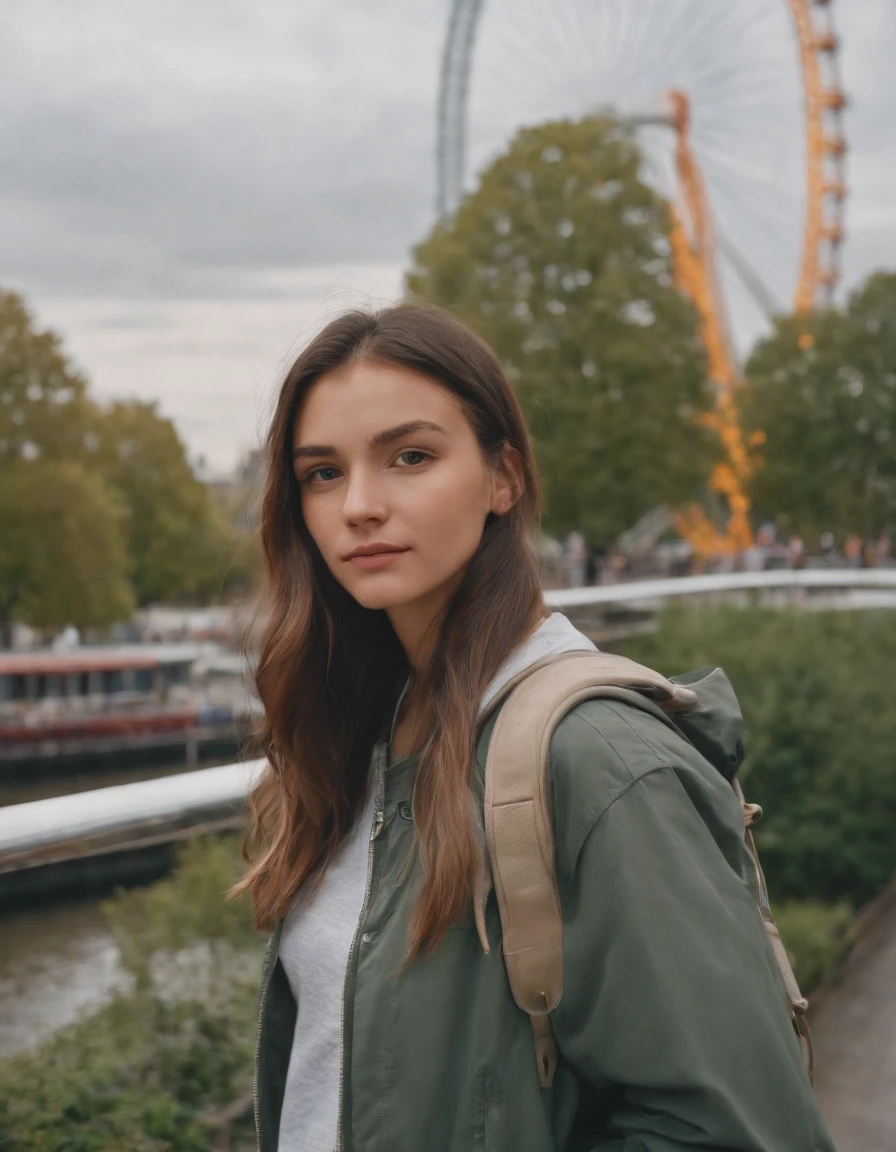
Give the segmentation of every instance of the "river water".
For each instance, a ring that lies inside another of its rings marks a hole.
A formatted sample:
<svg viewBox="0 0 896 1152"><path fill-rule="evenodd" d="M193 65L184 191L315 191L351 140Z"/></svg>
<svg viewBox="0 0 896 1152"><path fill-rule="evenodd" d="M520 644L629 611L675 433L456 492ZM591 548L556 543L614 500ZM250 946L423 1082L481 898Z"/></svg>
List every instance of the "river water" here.
<svg viewBox="0 0 896 1152"><path fill-rule="evenodd" d="M57 1029L105 1002L126 979L115 943L107 929L98 899L87 899L0 913L0 1057L40 1044ZM201 764L189 767L185 765L157 765L125 772L95 772L39 781L23 786L4 783L0 789L0 807L39 799L184 772L209 765Z"/></svg>
<svg viewBox="0 0 896 1152"><path fill-rule="evenodd" d="M76 1019L79 1014L104 1002L124 979L117 948L106 928L98 901L91 900L7 914L0 918L0 1058L24 1048L37 1046L58 1028Z"/></svg>

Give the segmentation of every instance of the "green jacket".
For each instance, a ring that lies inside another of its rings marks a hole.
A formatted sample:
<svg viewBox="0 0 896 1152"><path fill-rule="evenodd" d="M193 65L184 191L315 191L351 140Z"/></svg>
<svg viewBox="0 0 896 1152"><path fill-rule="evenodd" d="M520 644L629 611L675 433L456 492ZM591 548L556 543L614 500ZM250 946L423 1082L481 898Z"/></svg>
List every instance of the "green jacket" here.
<svg viewBox="0 0 896 1152"><path fill-rule="evenodd" d="M499 915L493 894L486 909L491 952L484 955L471 914L450 930L437 950L401 971L415 889L415 870L405 868L413 839L412 796L416 757L398 761L386 774L383 820L371 841L367 907L352 949L344 996L341 1152L676 1152L687 1149L739 1152L833 1152L790 1025L784 991L750 888L741 809L729 785L708 759L734 757L740 715L719 715L715 743L708 732L693 746L652 716L617 700L589 700L563 718L550 745L558 870L564 913L564 994L552 1018L561 1057L552 1089L539 1088L529 1019L512 1000L501 954ZM275 1152L297 1007L277 955L279 927L272 933L263 968L256 1071L256 1111L260 1152ZM476 777L481 788L493 716L476 748ZM731 710L733 697L723 676L719 707Z"/></svg>

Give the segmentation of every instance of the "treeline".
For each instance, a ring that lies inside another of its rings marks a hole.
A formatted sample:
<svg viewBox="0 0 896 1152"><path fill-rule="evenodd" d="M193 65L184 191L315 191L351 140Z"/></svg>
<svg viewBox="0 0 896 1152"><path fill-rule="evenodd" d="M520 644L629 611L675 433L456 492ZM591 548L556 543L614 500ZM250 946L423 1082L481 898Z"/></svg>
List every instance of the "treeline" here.
<svg viewBox="0 0 896 1152"><path fill-rule="evenodd" d="M675 509L696 500L720 529L728 514L707 484L720 447L698 417L713 404L696 312L675 286L669 205L646 181L643 157L631 135L610 118L590 118L521 129L505 153L488 166L451 221L438 223L416 249L406 285L411 296L452 310L492 343L515 383L532 430L546 498L546 529L559 536L577 528L600 550L660 503ZM826 531L839 542L854 534L870 538L896 526L896 272L880 272L858 287L845 304L809 317L781 316L748 358L739 402L747 437L762 433L749 491L756 526L772 520L782 536L798 533L812 552Z"/></svg>
<svg viewBox="0 0 896 1152"><path fill-rule="evenodd" d="M406 280L406 295L452 310L492 343L515 385L532 431L545 497L547 531L558 536L581 530L593 550L604 550L658 504L674 509L698 503L721 529L729 513L708 485L722 448L701 418L714 403L696 311L676 287L669 205L645 179L643 157L632 137L609 118L592 117L522 129L448 222L439 222L415 249ZM17 295L0 293L0 627L17 617L42 626L106 624L148 600L207 600L245 583L249 557L205 487L194 477L174 428L148 404L97 405L51 333L38 331ZM812 553L822 533L869 538L896 529L896 272L879 272L860 285L844 305L808 317L780 316L747 360L739 401L742 422L757 458L748 489L756 525L772 520L782 536L799 535Z"/></svg>
<svg viewBox="0 0 896 1152"><path fill-rule="evenodd" d="M80 628L101 628L129 617L135 607L152 601L205 602L245 587L252 543L235 529L207 486L194 475L176 430L151 404L125 401L102 406L91 397L86 379L69 363L54 332L39 330L19 295L0 291L0 644L16 620L44 630L72 624Z"/></svg>

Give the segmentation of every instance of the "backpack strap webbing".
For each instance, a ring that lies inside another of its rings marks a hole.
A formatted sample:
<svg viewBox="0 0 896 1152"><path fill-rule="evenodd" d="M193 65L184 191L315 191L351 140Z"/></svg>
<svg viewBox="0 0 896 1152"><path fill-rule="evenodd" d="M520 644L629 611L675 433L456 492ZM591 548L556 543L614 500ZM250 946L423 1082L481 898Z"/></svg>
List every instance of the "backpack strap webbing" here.
<svg viewBox="0 0 896 1152"><path fill-rule="evenodd" d="M595 698L618 699L649 713L688 739L667 714L696 705L695 693L624 657L591 651L577 651L543 658L507 683L480 718L482 722L504 701L490 740L485 772L484 813L488 857L501 920L505 963L514 1000L531 1018L540 1085L551 1087L558 1055L549 1015L560 1001L563 987L562 916L556 876L554 836L550 797L550 739L561 718L583 700ZM770 909L765 880L751 829L761 816L760 807L746 803L738 780L730 782L743 808L746 844L755 870L755 897L788 998L792 1025L797 1035L810 1081L814 1080L814 1052L806 1015L808 1004L801 992ZM477 899L477 924L487 952L484 912ZM488 886L481 892L483 906Z"/></svg>
<svg viewBox="0 0 896 1152"><path fill-rule="evenodd" d="M550 791L549 751L551 738L559 720L579 702L621 689L637 691L662 708L690 707L697 699L692 692L625 658L593 651L567 653L538 663L512 682L490 706L490 710L505 699L491 736L485 770L484 815L488 855L502 926L503 952L511 990L517 1005L531 1017L540 1085L551 1086L557 1062L557 1049L549 1014L558 1006L563 990L563 924L555 864L555 850Z"/></svg>
<svg viewBox="0 0 896 1152"><path fill-rule="evenodd" d="M761 819L762 810L758 805L746 803L739 781L733 779L732 786L743 808L745 831L745 843L750 855L754 870L753 884L755 897L774 957L783 981L790 1007L791 1022L799 1043L809 1080L814 1085L814 1047L807 1016L809 1004L802 994L795 974L772 913L764 873L760 862L752 827Z"/></svg>

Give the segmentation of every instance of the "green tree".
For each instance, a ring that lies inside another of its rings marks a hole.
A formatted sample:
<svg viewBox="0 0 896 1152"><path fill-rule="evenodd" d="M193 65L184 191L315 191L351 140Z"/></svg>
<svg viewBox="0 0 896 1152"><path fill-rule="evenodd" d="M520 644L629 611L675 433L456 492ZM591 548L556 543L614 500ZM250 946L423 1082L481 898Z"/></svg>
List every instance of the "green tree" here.
<svg viewBox="0 0 896 1152"><path fill-rule="evenodd" d="M532 430L546 498L546 525L557 534L578 527L595 545L607 544L658 503L680 504L701 491L718 451L710 433L695 424L695 415L710 406L704 354L692 305L672 285L668 205L641 178L642 157L632 140L609 119L590 118L579 122L564 121L522 130L505 153L484 171L478 189L463 202L453 220L437 226L414 252L415 265L406 278L408 295L449 309L490 341L516 386Z"/></svg>
<svg viewBox="0 0 896 1152"><path fill-rule="evenodd" d="M103 480L89 472L97 413L87 394L87 383L66 359L56 334L39 330L18 294L0 291L0 643L8 642L10 625L18 620L46 629L72 624L82 628L107 625L127 616L133 607L127 578L121 504Z"/></svg>
<svg viewBox="0 0 896 1152"><path fill-rule="evenodd" d="M233 529L209 488L194 475L173 425L147 403L116 403L103 410L91 401L85 379L66 359L57 335L39 329L18 294L0 291L0 640L15 619L46 628L72 623L80 627L104 626L128 615L137 601L203 599L247 587L253 552L249 536Z"/></svg>
<svg viewBox="0 0 896 1152"><path fill-rule="evenodd" d="M171 421L161 416L153 403L117 402L102 413L97 426L99 443L94 457L106 480L121 494L127 509L127 533L132 583L139 602L202 599L222 593L233 558L228 546L235 536L208 488L193 474L184 446Z"/></svg>
<svg viewBox="0 0 896 1152"><path fill-rule="evenodd" d="M72 366L63 353L59 339L51 330L38 330L21 297L11 292L0 291L0 469L10 460L22 459L83 460L89 452L92 442L90 433L97 414L88 397L86 380Z"/></svg>
<svg viewBox="0 0 896 1152"><path fill-rule="evenodd" d="M811 322L798 316L779 319L771 336L756 348L747 366L748 386L743 390L741 404L745 427L765 432L764 464L752 481L750 494L758 513L804 535L811 546L826 529L841 537L852 532L875 534L896 523L896 273L876 273L851 296L845 308L830 310Z"/></svg>
<svg viewBox="0 0 896 1152"><path fill-rule="evenodd" d="M743 709L746 757L739 773L747 798L764 809L756 838L773 900L798 899L847 900L856 907L883 890L896 874L896 760L891 752L896 742L896 714L890 698L891 670L896 660L896 616L890 611L811 611L702 605L665 611L655 632L626 640L620 646L625 654L670 676L688 669L720 665L729 677Z"/></svg>
<svg viewBox="0 0 896 1152"><path fill-rule="evenodd" d="M127 556L122 528L123 510L116 495L98 474L89 472L79 463L40 459L29 461L18 460L0 465L0 640L8 641L9 625L18 619L40 628L56 628L71 624L81 628L106 626L128 617L134 607L127 575Z"/></svg>

